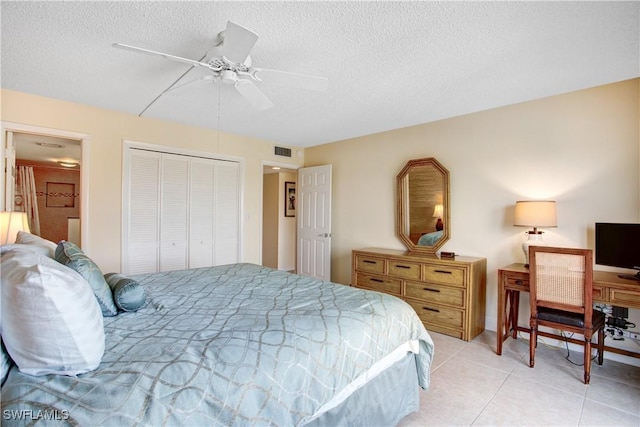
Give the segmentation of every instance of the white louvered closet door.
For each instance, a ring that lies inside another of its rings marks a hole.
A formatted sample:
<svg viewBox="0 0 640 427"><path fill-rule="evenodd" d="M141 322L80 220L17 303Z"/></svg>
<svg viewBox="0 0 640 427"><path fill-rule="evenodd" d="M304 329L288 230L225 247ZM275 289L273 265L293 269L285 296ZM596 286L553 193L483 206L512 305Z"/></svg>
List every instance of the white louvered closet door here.
<svg viewBox="0 0 640 427"><path fill-rule="evenodd" d="M125 236L128 236L128 244L123 244L123 270L128 274L139 274L158 271L159 259L159 232L160 216L159 212L160 166L161 153L138 150L130 150L129 164L128 209L128 214L125 218Z"/></svg>
<svg viewBox="0 0 640 427"><path fill-rule="evenodd" d="M125 186L125 205L123 209L123 272L128 275L202 267L240 262L240 163L133 148L127 149L127 159L124 178Z"/></svg>
<svg viewBox="0 0 640 427"><path fill-rule="evenodd" d="M160 180L161 184L160 192L161 196L160 205L160 260L159 271L167 271L185 269L188 265L188 223L189 201L189 157L163 153L162 156Z"/></svg>
<svg viewBox="0 0 640 427"><path fill-rule="evenodd" d="M213 253L214 231L214 161L210 159L194 158L191 161L190 175L189 250L189 268L205 267L213 265L214 258Z"/></svg>
<svg viewBox="0 0 640 427"><path fill-rule="evenodd" d="M240 210L240 189L239 164L234 162L215 161L214 198L214 266L239 262Z"/></svg>

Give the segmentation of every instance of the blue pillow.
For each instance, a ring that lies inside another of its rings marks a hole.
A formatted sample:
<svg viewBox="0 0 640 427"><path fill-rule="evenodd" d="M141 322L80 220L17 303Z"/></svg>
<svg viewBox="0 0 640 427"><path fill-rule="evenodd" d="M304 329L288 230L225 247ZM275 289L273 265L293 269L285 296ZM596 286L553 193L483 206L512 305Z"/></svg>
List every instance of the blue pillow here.
<svg viewBox="0 0 640 427"><path fill-rule="evenodd" d="M143 286L136 281L121 274L115 273L109 273L104 276L112 292L113 299L117 307L124 311L136 311L146 303L146 292Z"/></svg>
<svg viewBox="0 0 640 427"><path fill-rule="evenodd" d="M78 246L70 242L62 241L56 246L55 259L62 264L78 272L90 285L102 311L103 316L115 316L118 310L114 302L111 290L104 278L97 264L84 254Z"/></svg>

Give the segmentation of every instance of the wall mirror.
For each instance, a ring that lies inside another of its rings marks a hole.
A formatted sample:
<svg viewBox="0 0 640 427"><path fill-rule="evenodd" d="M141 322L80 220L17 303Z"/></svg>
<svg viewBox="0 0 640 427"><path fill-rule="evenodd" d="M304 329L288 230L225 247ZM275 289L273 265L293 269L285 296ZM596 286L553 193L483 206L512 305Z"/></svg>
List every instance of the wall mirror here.
<svg viewBox="0 0 640 427"><path fill-rule="evenodd" d="M435 158L423 158L408 161L402 170L397 174L396 201L396 233L412 254L435 256L437 250L450 238L449 173Z"/></svg>

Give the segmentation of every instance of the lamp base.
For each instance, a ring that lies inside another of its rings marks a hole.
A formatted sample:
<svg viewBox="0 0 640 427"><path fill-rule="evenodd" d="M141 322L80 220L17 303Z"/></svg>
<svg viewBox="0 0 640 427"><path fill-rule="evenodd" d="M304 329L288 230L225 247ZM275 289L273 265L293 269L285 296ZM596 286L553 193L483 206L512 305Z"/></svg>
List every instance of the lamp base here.
<svg viewBox="0 0 640 427"><path fill-rule="evenodd" d="M525 233L528 235L528 240L522 243L522 247L525 257L525 267L528 268L529 266L529 246L543 246L545 245L542 239L542 232L536 231L530 231Z"/></svg>
<svg viewBox="0 0 640 427"><path fill-rule="evenodd" d="M441 218L438 218L435 227L437 231L439 231L443 230L443 222Z"/></svg>

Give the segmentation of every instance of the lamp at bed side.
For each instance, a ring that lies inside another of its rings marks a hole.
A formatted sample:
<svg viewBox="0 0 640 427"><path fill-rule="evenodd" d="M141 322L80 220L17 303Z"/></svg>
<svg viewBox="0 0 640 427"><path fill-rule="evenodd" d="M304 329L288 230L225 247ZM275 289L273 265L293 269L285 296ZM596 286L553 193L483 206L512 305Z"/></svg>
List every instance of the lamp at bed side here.
<svg viewBox="0 0 640 427"><path fill-rule="evenodd" d="M443 205L441 204L436 204L434 209L433 218L437 218L436 225L435 227L437 231L439 231L443 230L443 223L442 219L443 213Z"/></svg>
<svg viewBox="0 0 640 427"><path fill-rule="evenodd" d="M520 226L533 227L533 230L527 231L528 240L522 244L522 248L525 255L525 266L528 267L529 261L529 246L534 245L540 246L545 244L542 241L542 231L538 231L538 227L557 227L556 201L517 201L515 207L514 226Z"/></svg>
<svg viewBox="0 0 640 427"><path fill-rule="evenodd" d="M15 242L19 231L30 232L27 214L23 212L0 212L0 245L16 243Z"/></svg>

